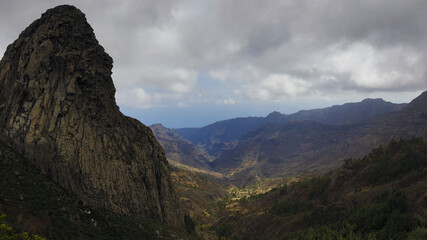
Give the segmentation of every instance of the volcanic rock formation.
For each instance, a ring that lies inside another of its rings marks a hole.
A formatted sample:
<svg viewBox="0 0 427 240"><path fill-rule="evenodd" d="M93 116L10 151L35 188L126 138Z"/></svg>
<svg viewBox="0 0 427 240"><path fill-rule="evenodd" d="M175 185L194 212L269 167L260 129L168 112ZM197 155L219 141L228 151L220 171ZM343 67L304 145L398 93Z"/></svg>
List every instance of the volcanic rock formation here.
<svg viewBox="0 0 427 240"><path fill-rule="evenodd" d="M111 79L112 59L99 44L83 13L73 6L64 5L50 9L21 33L18 39L8 47L0 64L0 135L4 141L13 146L43 172L64 187L73 191L90 204L110 209L116 212L128 214L137 214L160 219L166 223L174 225L182 225L182 218L172 184L164 151L155 138L151 130L136 120L125 116L120 112L115 100L115 88Z"/></svg>

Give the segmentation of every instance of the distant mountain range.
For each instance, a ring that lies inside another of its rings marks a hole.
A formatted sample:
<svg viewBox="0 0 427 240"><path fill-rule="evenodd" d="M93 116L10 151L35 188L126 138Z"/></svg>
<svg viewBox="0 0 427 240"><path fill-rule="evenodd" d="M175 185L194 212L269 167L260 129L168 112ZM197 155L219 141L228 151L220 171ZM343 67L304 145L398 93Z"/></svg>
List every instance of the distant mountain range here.
<svg viewBox="0 0 427 240"><path fill-rule="evenodd" d="M378 145L385 144L391 139L408 138L415 135L423 137L427 137L427 91L406 106L397 111L379 115L375 118L354 123L338 125L329 125L312 121L301 121L267 124L245 135L233 149L222 154L212 163L213 168L219 171L239 173L243 175L236 174L234 178L246 177L249 169L264 176L293 174L303 171L309 171L322 172L337 166L346 158L359 157L365 154Z"/></svg>
<svg viewBox="0 0 427 240"><path fill-rule="evenodd" d="M224 150L233 148L238 140L245 134L264 124L266 118L260 117L248 117L244 118L238 118L220 121L201 128L182 128L174 129L179 135L188 140L211 155L214 156L218 156Z"/></svg>
<svg viewBox="0 0 427 240"><path fill-rule="evenodd" d="M201 128L182 128L174 129L176 133L188 140L214 157L218 157L223 151L231 149L235 147L237 141L241 139L246 134L268 123L284 123L292 121L300 121L307 120L330 125L338 125L356 123L376 118L384 114L400 110L406 104L396 104L379 99L366 99L361 102L355 103L347 103L343 105L336 105L328 108L308 110L303 110L293 114L287 115L276 112L272 112L266 117L254 117L238 118L220 121Z"/></svg>
<svg viewBox="0 0 427 240"><path fill-rule="evenodd" d="M303 171L317 172L321 173L338 166L347 158L362 156L375 147L381 144L386 144L391 138L407 138L414 135L423 137L427 137L427 93L423 93L409 104L395 104L379 99L366 99L361 102L344 104L321 109L305 110L289 115L274 112L265 117L257 117L239 118L221 121L212 124L201 128L190 128L174 129L175 139L180 136L186 139L200 149L211 155L215 160L206 162L213 170L228 174L235 181L239 184L247 184L258 177L267 176L283 176L294 175ZM169 144L175 140L169 137ZM169 147L165 147L167 153Z"/></svg>

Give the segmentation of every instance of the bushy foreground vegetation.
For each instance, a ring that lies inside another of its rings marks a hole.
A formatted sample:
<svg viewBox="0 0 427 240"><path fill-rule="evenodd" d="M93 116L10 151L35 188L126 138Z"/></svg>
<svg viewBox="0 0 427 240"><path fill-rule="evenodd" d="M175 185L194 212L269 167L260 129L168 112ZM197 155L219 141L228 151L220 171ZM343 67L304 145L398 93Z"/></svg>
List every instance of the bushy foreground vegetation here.
<svg viewBox="0 0 427 240"><path fill-rule="evenodd" d="M30 235L28 232L20 233L15 232L13 228L5 223L4 221L5 215L3 214L4 215L0 215L0 239L3 240L47 240L37 235Z"/></svg>
<svg viewBox="0 0 427 240"><path fill-rule="evenodd" d="M415 219L412 219L409 213L405 193L399 190L387 190L373 197L368 204L355 204L350 211L341 210L337 211L330 206L323 209L313 209L307 212L305 218L308 228L302 230L284 235L284 239L312 239L316 238L325 239L406 239L409 232L416 229L413 227L418 225Z"/></svg>
<svg viewBox="0 0 427 240"><path fill-rule="evenodd" d="M246 207L246 214L236 215L231 214L229 220L223 220L217 225L217 229L222 236L252 239L267 233L274 239L406 239L427 239L427 222L424 196L425 192L427 159L427 144L423 139L414 137L408 140L391 141L386 147L380 146L363 158L345 160L343 166L324 175L294 182L276 187L268 193L242 201ZM268 231L278 231L266 233L258 229L264 229L271 226L263 226L263 221L257 221L254 212L270 224L277 224ZM250 233L239 231L240 227L232 224L237 220L241 224L246 222L253 225L243 227L246 231L257 228Z"/></svg>
<svg viewBox="0 0 427 240"><path fill-rule="evenodd" d="M303 213L305 226L302 230L283 235L283 239L405 239L409 238L416 239L427 239L425 219L415 219L409 210L409 205L405 191L399 190L399 184L389 184L405 177L419 178L427 165L427 145L422 138L413 138L409 140L391 141L387 147L378 147L365 157L357 160L346 160L343 168L352 170L351 174L360 175L351 179L356 186L352 198L340 199L336 189L329 185L331 175L313 178L296 184L296 191L305 189L308 193L308 199L313 200L307 202L295 199L279 201L270 209L270 213L283 216ZM363 186L368 189L385 189L371 196L362 194L358 194ZM335 197L336 201L330 198ZM338 203L342 203L341 208Z"/></svg>

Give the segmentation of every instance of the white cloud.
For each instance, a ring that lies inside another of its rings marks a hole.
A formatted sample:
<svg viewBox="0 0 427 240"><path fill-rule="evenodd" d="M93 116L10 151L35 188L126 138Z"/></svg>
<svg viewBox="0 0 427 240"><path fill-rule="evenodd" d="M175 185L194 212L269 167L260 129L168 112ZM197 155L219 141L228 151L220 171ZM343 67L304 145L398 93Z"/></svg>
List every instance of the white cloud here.
<svg viewBox="0 0 427 240"><path fill-rule="evenodd" d="M403 88L420 87L420 82L423 78L424 70L422 66L421 58L419 54L409 47L399 46L380 50L367 43L354 43L345 47L341 46L331 48L316 58L313 67L319 70L321 80L332 83L326 86L338 88L368 91L401 91Z"/></svg>
<svg viewBox="0 0 427 240"><path fill-rule="evenodd" d="M216 80L225 81L234 81L240 83L256 82L263 78L263 74L260 69L254 66L249 64L242 65L234 64L236 65L229 66L225 66L222 68L217 69L209 71L209 76L214 79Z"/></svg>
<svg viewBox="0 0 427 240"><path fill-rule="evenodd" d="M311 84L301 79L296 78L288 75L282 74L271 74L266 78L259 82L255 84L247 85L245 88L245 92L248 98L254 100L274 100L272 101L282 100L290 97L294 97L299 95L308 93Z"/></svg>
<svg viewBox="0 0 427 240"><path fill-rule="evenodd" d="M149 86L158 90L161 92L166 91L172 93L176 93L180 94L187 93L194 89L197 83L197 75L196 71L179 68L174 69L162 68L150 68L148 69L141 69L139 76L139 84Z"/></svg>
<svg viewBox="0 0 427 240"><path fill-rule="evenodd" d="M225 99L216 101L217 104L228 105L234 105L236 104L236 100L232 98L227 98L229 99Z"/></svg>
<svg viewBox="0 0 427 240"><path fill-rule="evenodd" d="M140 109L149 108L153 106L152 97L151 95L147 93L144 89L140 88L136 88L134 89L130 89L117 91L116 96L117 101L119 105L121 105L133 108Z"/></svg>
<svg viewBox="0 0 427 240"><path fill-rule="evenodd" d="M186 103L180 102L176 105L181 108L189 107L190 106Z"/></svg>

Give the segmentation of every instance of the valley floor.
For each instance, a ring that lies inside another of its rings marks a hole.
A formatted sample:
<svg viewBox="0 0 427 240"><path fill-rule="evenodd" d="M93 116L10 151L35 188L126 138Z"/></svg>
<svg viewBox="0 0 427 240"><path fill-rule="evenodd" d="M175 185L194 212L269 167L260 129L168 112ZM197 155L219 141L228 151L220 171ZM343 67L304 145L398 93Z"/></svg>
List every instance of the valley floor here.
<svg viewBox="0 0 427 240"><path fill-rule="evenodd" d="M427 143L418 137L409 140L391 141L387 146L374 149L371 153L360 159L347 159L343 166L323 175L315 177L299 176L274 179L261 179L255 184L239 188L220 178L209 176L180 169L175 169L173 174L182 202L190 215L197 224L196 230L203 239L364 239L427 239Z"/></svg>

